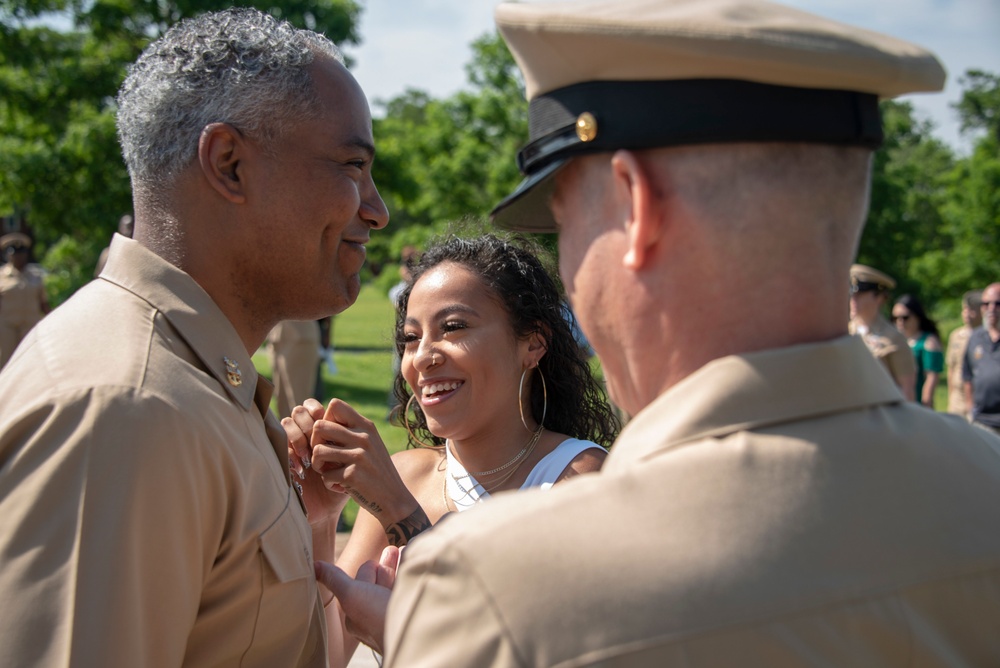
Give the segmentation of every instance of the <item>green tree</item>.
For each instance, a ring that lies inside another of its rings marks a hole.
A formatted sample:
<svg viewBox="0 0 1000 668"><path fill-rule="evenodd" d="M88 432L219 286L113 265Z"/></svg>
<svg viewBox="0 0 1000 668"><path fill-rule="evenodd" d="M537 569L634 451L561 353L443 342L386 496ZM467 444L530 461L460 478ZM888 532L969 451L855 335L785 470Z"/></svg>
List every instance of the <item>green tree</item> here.
<svg viewBox="0 0 1000 668"><path fill-rule="evenodd" d="M916 259L937 248L941 241L939 230L942 224L940 205L945 176L952 170L955 160L951 150L931 135L931 123L914 118L912 105L904 102L888 101L881 105L886 142L874 155L870 210L859 250L858 261L878 268L896 278L900 292L913 292L931 304L938 296L931 285L920 282L911 272L911 265Z"/></svg>
<svg viewBox="0 0 1000 668"><path fill-rule="evenodd" d="M496 203L514 188L520 179L514 156L527 137L527 108L519 71L502 39L496 34L488 34L473 42L473 58L466 68L470 87L444 100L433 99L423 92L412 89L384 104L384 118L376 119L374 131L379 151L373 174L391 213L391 240L376 242L369 256L377 262L393 262L404 244L423 245L428 237L445 229L454 221L485 216Z"/></svg>
<svg viewBox="0 0 1000 668"><path fill-rule="evenodd" d="M943 221L937 232L938 245L912 262L911 276L923 285L934 286L933 294L940 299L950 298L949 310L958 313L958 298L967 290L979 288L1000 279L1000 156L1000 144L994 136L985 136L975 147L971 156L959 162L945 178L941 210Z"/></svg>
<svg viewBox="0 0 1000 668"><path fill-rule="evenodd" d="M970 289L979 288L1000 279L1000 76L978 70L970 70L960 80L965 87L962 98L955 106L961 120L963 132L980 134L970 156L959 161L943 180L941 202L942 224L938 230L939 244L913 263L913 276L919 280L937 285L941 293L952 298L951 310L958 312L958 296Z"/></svg>
<svg viewBox="0 0 1000 668"><path fill-rule="evenodd" d="M1000 75L980 70L969 70L959 80L965 89L961 100L954 107L960 116L962 132L982 130L996 139L1000 140Z"/></svg>
<svg viewBox="0 0 1000 668"><path fill-rule="evenodd" d="M114 97L129 65L147 44L179 19L232 5L220 0L74 0L0 0L0 215L24 211L36 239L36 255L43 256L51 249L60 251L44 264L54 266L73 247L80 256L73 264L87 270L53 279L53 303L57 303L90 277L97 251L106 244L121 215L131 210L130 186L115 135ZM337 43L356 44L360 7L356 0L276 0L246 3L302 26L322 31Z"/></svg>
<svg viewBox="0 0 1000 668"><path fill-rule="evenodd" d="M930 125L915 120L908 103L883 102L883 117L887 142L875 155L871 210L859 253L859 261L875 266L893 275L899 283L898 292L915 292L940 319L957 321L962 293L970 289L984 286L1000 277L1000 96L1000 76L973 69L960 79L965 88L961 101L954 106L959 115L964 132L980 135L970 156L958 158L930 135Z"/></svg>

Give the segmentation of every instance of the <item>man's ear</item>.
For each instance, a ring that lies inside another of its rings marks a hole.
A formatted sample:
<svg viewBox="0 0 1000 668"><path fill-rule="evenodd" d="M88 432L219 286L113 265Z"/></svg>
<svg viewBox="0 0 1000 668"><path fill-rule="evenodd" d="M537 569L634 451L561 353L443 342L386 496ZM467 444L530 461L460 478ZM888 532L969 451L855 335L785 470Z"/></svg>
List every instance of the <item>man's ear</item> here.
<svg viewBox="0 0 1000 668"><path fill-rule="evenodd" d="M620 149L613 154L611 161L612 179L615 198L625 221L628 248L623 260L623 265L627 268L634 270L642 269L650 259L650 254L658 243L662 232L662 220L652 174L647 166L642 163L634 152Z"/></svg>
<svg viewBox="0 0 1000 668"><path fill-rule="evenodd" d="M245 158L246 148L245 138L235 127L226 123L213 123L206 126L200 134L198 149L198 159L201 170L209 185L226 199L234 203L242 203L246 201L245 185L241 179L242 169L241 161Z"/></svg>

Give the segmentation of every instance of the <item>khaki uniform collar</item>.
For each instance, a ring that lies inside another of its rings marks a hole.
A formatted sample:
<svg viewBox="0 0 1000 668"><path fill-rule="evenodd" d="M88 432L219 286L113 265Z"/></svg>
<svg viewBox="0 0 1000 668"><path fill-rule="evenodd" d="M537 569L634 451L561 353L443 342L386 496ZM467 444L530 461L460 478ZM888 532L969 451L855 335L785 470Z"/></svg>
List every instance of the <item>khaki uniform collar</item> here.
<svg viewBox="0 0 1000 668"><path fill-rule="evenodd" d="M115 234L111 244L107 263L99 278L115 284L145 300L167 319L183 338L203 364L203 370L216 378L236 403L246 410L257 401L262 415L266 414L273 388L267 380L259 377L252 361L234 327L210 296L193 278L132 239Z"/></svg>
<svg viewBox="0 0 1000 668"><path fill-rule="evenodd" d="M723 437L736 432L763 428L881 404L899 403L906 400L883 368L873 358L859 337L845 336L833 341L725 357L711 362L660 396L633 418L622 432L603 469L610 470L695 440Z"/></svg>

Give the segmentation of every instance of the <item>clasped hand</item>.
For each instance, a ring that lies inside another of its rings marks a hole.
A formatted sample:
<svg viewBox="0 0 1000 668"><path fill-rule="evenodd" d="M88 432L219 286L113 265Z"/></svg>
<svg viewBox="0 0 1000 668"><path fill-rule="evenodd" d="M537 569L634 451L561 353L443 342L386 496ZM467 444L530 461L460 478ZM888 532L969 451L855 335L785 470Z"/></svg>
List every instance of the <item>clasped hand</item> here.
<svg viewBox="0 0 1000 668"><path fill-rule="evenodd" d="M304 502L310 514L310 522L314 524L337 517L349 496L386 526L407 517L418 505L403 483L374 424L340 399L332 399L327 408L314 399L309 399L294 408L291 416L281 420L289 441L289 457L293 471L301 480Z"/></svg>

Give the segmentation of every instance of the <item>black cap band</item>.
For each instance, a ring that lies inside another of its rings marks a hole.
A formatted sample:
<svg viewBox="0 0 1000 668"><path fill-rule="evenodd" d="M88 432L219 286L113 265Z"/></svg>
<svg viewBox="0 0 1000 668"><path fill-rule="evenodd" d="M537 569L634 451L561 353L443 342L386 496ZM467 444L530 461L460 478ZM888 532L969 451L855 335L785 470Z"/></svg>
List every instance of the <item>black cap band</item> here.
<svg viewBox="0 0 1000 668"><path fill-rule="evenodd" d="M517 156L522 173L529 175L551 162L582 154L621 149L637 149L707 143L750 142L801 142L878 148L883 138L877 95L839 90L798 88L726 79L696 79L659 81L590 81L568 86L534 98L529 105L530 142ZM583 113L591 114L593 123L582 136L577 131L577 123Z"/></svg>
<svg viewBox="0 0 1000 668"><path fill-rule="evenodd" d="M852 285L851 292L855 294L868 291L886 291L887 287L878 283L863 281L855 281Z"/></svg>

